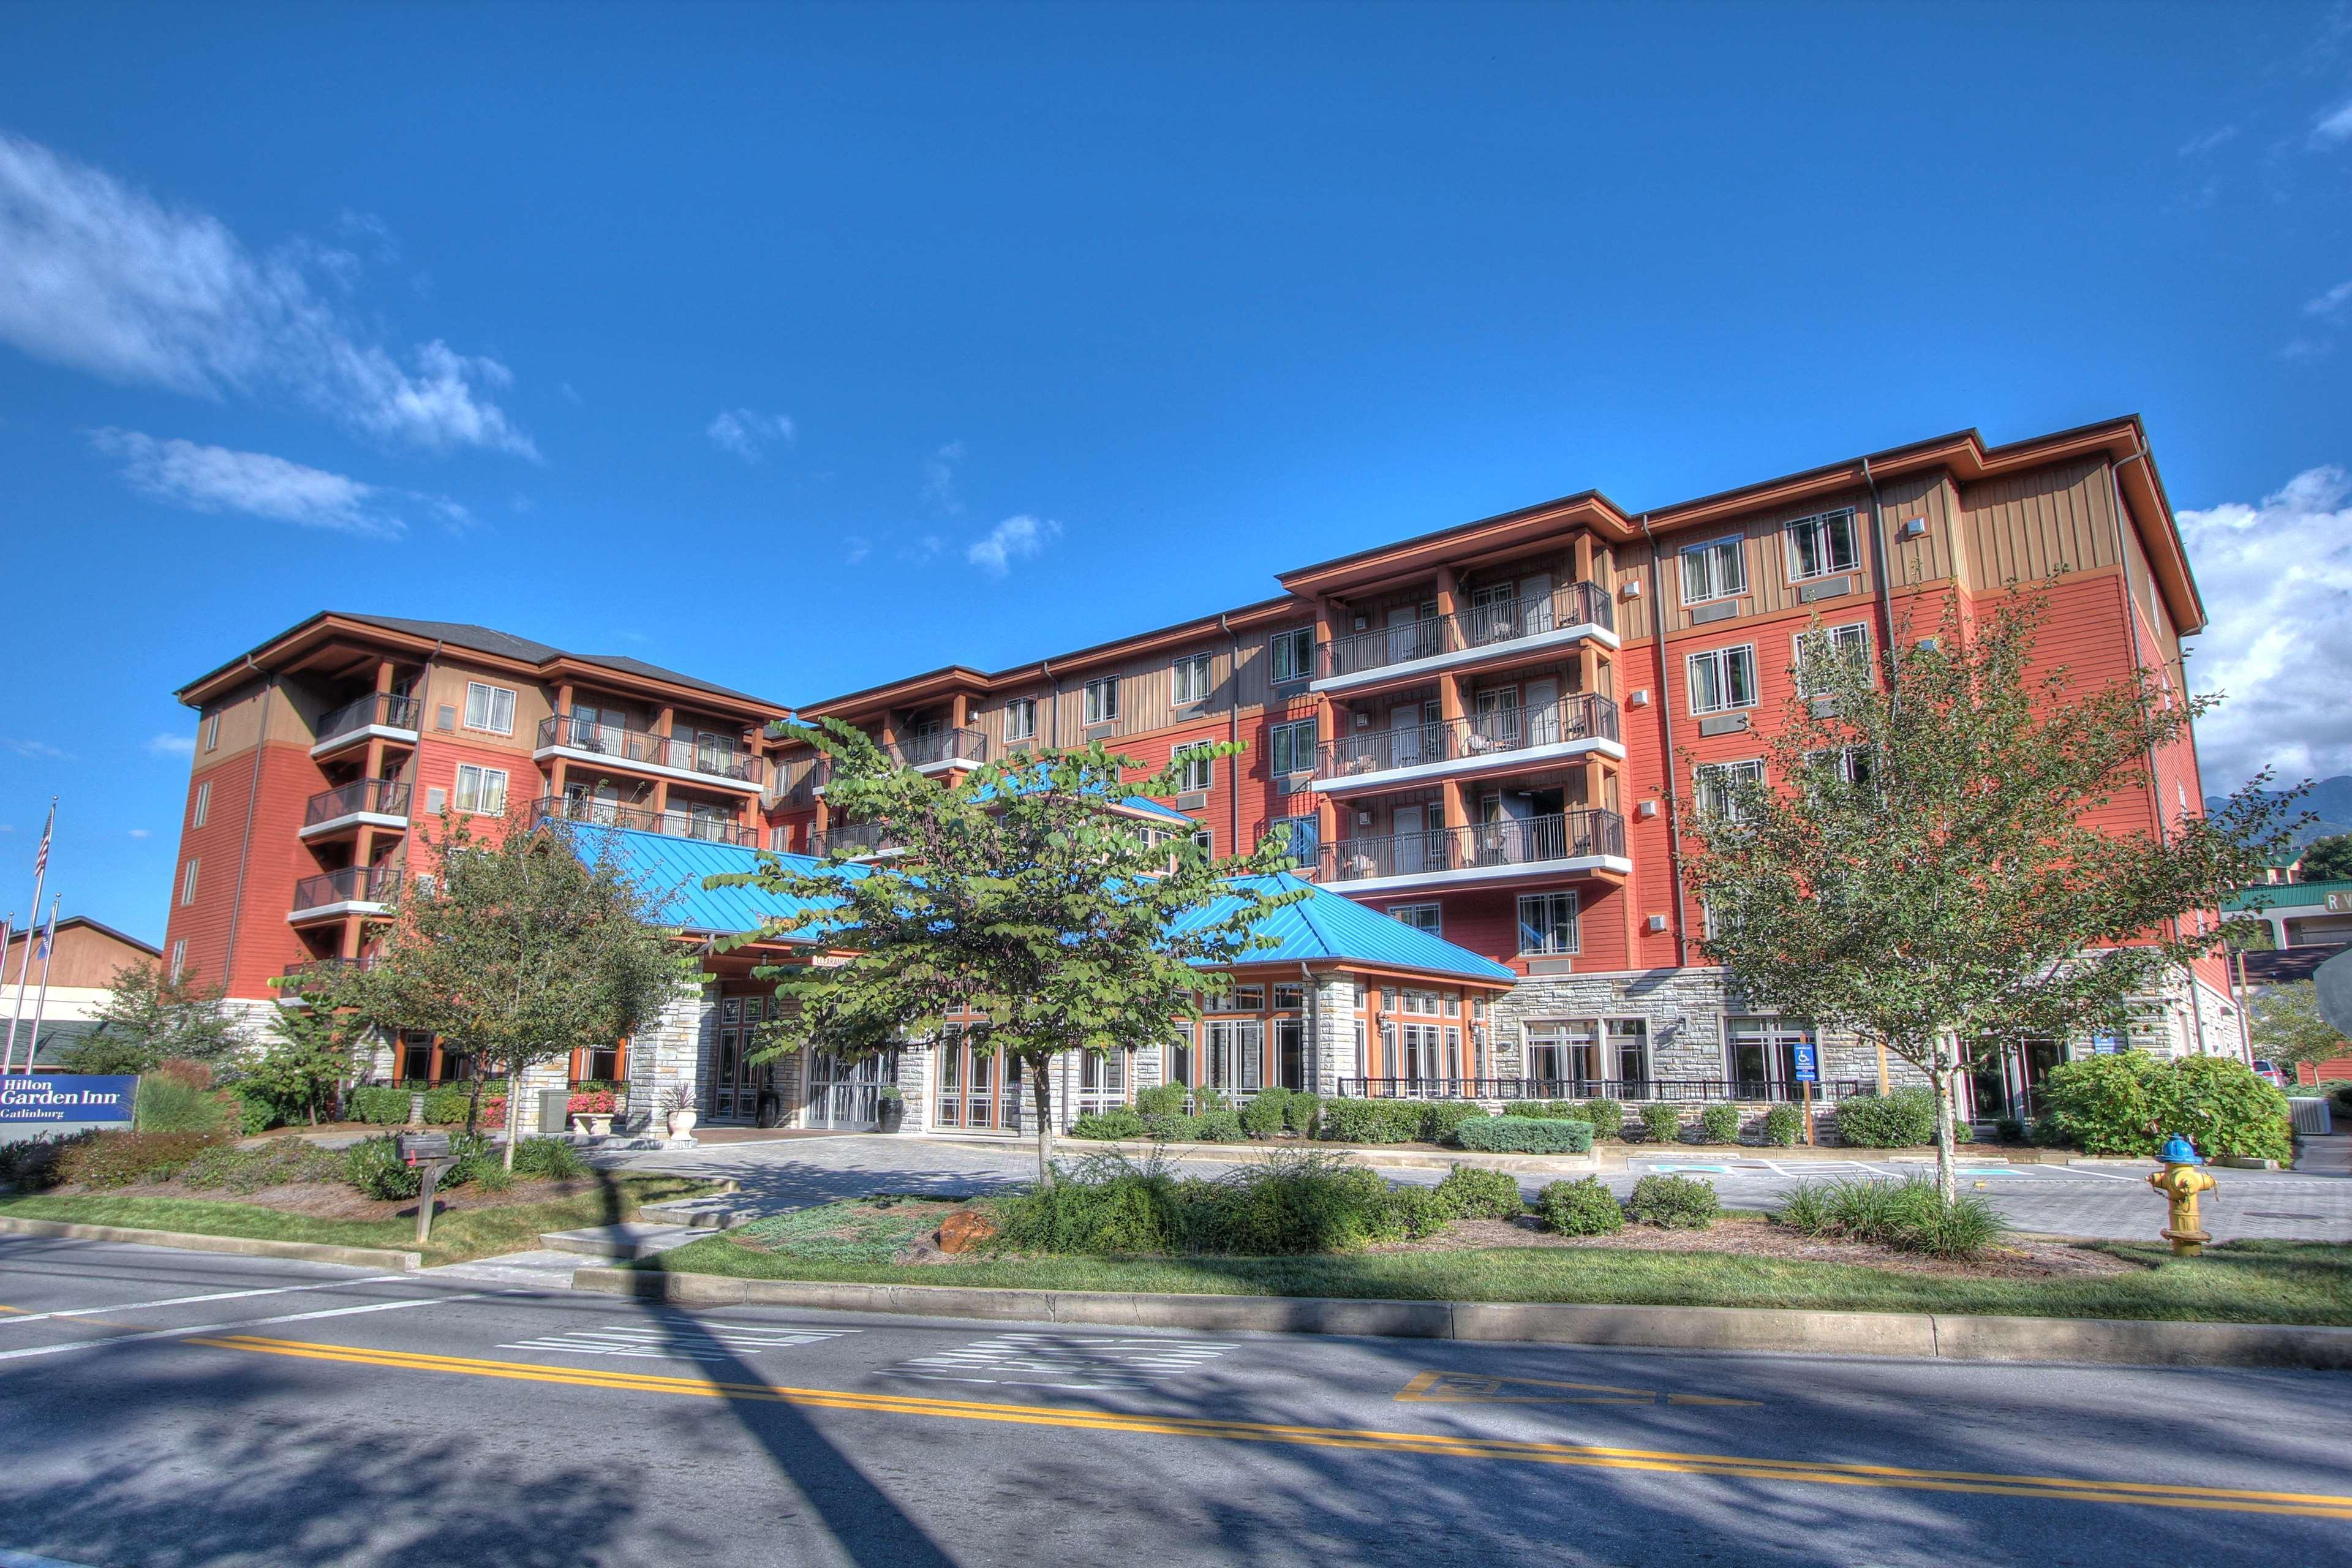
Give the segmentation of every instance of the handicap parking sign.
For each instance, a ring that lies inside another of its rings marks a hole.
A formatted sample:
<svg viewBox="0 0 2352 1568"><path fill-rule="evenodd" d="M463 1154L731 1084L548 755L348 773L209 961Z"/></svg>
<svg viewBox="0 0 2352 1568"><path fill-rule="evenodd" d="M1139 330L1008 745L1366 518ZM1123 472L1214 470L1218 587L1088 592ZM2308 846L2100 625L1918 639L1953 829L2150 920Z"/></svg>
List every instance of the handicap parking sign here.
<svg viewBox="0 0 2352 1568"><path fill-rule="evenodd" d="M1811 1042L1798 1042L1793 1047L1793 1080L1801 1083L1818 1083L1819 1079L1816 1045Z"/></svg>

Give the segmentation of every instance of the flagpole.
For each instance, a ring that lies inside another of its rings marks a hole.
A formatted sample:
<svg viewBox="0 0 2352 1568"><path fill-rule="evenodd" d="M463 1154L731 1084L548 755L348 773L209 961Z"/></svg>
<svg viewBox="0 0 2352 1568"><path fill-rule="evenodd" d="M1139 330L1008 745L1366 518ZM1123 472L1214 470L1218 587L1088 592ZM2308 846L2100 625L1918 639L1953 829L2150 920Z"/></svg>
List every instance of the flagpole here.
<svg viewBox="0 0 2352 1568"><path fill-rule="evenodd" d="M0 1075L12 1068L18 1023L29 973L32 943L28 941L19 970L16 994L13 999L9 1027L5 1051L0 1053ZM42 894L47 859L53 835L58 799L54 796L37 858L36 877L28 932L38 921L38 900ZM0 960L5 960L5 950L0 950Z"/></svg>
<svg viewBox="0 0 2352 1568"><path fill-rule="evenodd" d="M12 910L4 919L0 919L0 985L5 985L5 960L14 933L13 922L14 918ZM0 1075L5 1072L5 1063L0 1063Z"/></svg>
<svg viewBox="0 0 2352 1568"><path fill-rule="evenodd" d="M44 1018L50 968L54 955L55 935L61 897L53 898L52 911L42 942L43 970L24 1071L27 1076L33 1071L37 1055L39 1030Z"/></svg>

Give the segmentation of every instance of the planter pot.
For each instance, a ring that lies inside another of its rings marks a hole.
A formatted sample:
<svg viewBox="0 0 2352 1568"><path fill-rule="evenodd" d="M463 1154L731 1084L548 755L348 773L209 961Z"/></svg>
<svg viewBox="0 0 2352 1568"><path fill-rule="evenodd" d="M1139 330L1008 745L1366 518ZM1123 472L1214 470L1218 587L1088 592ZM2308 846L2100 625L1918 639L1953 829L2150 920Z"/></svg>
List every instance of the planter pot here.
<svg viewBox="0 0 2352 1568"><path fill-rule="evenodd" d="M887 1133L897 1133L902 1127L906 1111L906 1105L904 1100L886 1100L879 1102L877 1108L877 1131Z"/></svg>
<svg viewBox="0 0 2352 1568"><path fill-rule="evenodd" d="M670 1136L674 1139L685 1138L690 1135L698 1119L698 1113L690 1109L671 1111L667 1119L667 1127Z"/></svg>
<svg viewBox="0 0 2352 1568"><path fill-rule="evenodd" d="M611 1133L614 1118L609 1114L593 1114L583 1119L587 1122L589 1132L594 1136L606 1136Z"/></svg>

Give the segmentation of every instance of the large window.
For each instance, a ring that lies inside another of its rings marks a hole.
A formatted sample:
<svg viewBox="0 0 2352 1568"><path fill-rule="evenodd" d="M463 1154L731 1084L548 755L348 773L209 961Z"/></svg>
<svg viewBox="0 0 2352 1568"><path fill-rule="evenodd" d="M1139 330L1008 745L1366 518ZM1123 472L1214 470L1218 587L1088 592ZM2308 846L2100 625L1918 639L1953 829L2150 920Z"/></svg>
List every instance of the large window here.
<svg viewBox="0 0 2352 1568"><path fill-rule="evenodd" d="M195 901L199 872L199 859L192 858L184 865L180 901L184 906L192 904Z"/></svg>
<svg viewBox="0 0 2352 1568"><path fill-rule="evenodd" d="M1010 743L1034 739L1036 732L1036 701L1033 699L1023 698L1011 700L1005 708L1004 728L1005 741Z"/></svg>
<svg viewBox="0 0 2352 1568"><path fill-rule="evenodd" d="M1213 659L1208 653L1178 657L1171 665L1171 701L1179 706L1195 704L1206 700L1213 688Z"/></svg>
<svg viewBox="0 0 2352 1568"><path fill-rule="evenodd" d="M1854 510L1849 509L1794 521L1787 525L1786 533L1790 575L1800 580L1850 573L1857 569L1859 559Z"/></svg>
<svg viewBox="0 0 2352 1568"><path fill-rule="evenodd" d="M1693 714L1705 714L1754 706L1758 700L1754 645L1743 645L1690 655L1688 658L1689 710Z"/></svg>
<svg viewBox="0 0 2352 1568"><path fill-rule="evenodd" d="M1391 917L1414 929L1433 936L1443 936L1442 905L1434 901L1394 906L1387 911Z"/></svg>
<svg viewBox="0 0 2352 1568"><path fill-rule="evenodd" d="M1319 819L1315 814L1276 818L1270 826L1270 833L1284 845L1284 852L1301 867L1310 869L1317 864L1319 843Z"/></svg>
<svg viewBox="0 0 2352 1568"><path fill-rule="evenodd" d="M198 784L194 794L191 816L191 827L202 827L205 826L208 816L211 781L207 780Z"/></svg>
<svg viewBox="0 0 2352 1568"><path fill-rule="evenodd" d="M460 764L456 771L456 806L457 810L477 815L501 816L505 812L509 775L506 771L486 768L471 764Z"/></svg>
<svg viewBox="0 0 2352 1568"><path fill-rule="evenodd" d="M1272 726L1269 734L1269 749L1272 773L1277 778L1310 770L1314 764L1317 738L1316 720L1309 718Z"/></svg>
<svg viewBox="0 0 2352 1568"><path fill-rule="evenodd" d="M1205 1062L1207 1085L1223 1089L1255 1091L1262 1086L1265 1026L1261 1019L1213 1019L1205 1025Z"/></svg>
<svg viewBox="0 0 2352 1568"><path fill-rule="evenodd" d="M1738 820L1737 790L1743 784L1762 782L1765 765L1759 758L1734 762L1701 764L1696 769L1696 804L1699 814Z"/></svg>
<svg viewBox="0 0 2352 1568"><path fill-rule="evenodd" d="M1571 891L1521 896L1517 900L1520 952L1524 954L1550 955L1574 954L1579 951L1578 895Z"/></svg>
<svg viewBox="0 0 2352 1568"><path fill-rule="evenodd" d="M1202 792L1212 788L1214 763L1213 742L1198 742L1177 746L1172 752L1171 760L1177 770L1179 789L1187 792Z"/></svg>
<svg viewBox="0 0 2352 1568"><path fill-rule="evenodd" d="M1846 658L1858 658L1866 664L1870 656L1870 636L1868 624L1859 622L1822 628L1818 644L1811 634L1800 634L1794 640L1795 678L1800 696L1815 696L1822 683L1823 670L1811 667L1815 656L1825 663Z"/></svg>
<svg viewBox="0 0 2352 1568"><path fill-rule="evenodd" d="M1733 1080L1735 1095L1739 1098L1769 1098L1774 1087L1790 1085L1795 1079L1795 1046L1813 1040L1812 1026L1801 1020L1755 1017L1727 1018L1727 1076Z"/></svg>
<svg viewBox="0 0 2352 1568"><path fill-rule="evenodd" d="M1683 603L1686 605L1743 594L1747 588L1745 562L1741 538L1735 537L1683 549L1679 557Z"/></svg>
<svg viewBox="0 0 2352 1568"><path fill-rule="evenodd" d="M1119 711L1118 681L1116 677L1104 677L1087 682L1084 689L1084 723L1090 725L1116 721Z"/></svg>
<svg viewBox="0 0 2352 1568"><path fill-rule="evenodd" d="M510 735L514 729L516 693L511 689L471 681L467 682L465 723L467 728L489 732Z"/></svg>
<svg viewBox="0 0 2352 1568"><path fill-rule="evenodd" d="M1311 626L1275 634L1269 640L1270 680L1277 684L1310 679L1313 671L1314 635Z"/></svg>
<svg viewBox="0 0 2352 1568"><path fill-rule="evenodd" d="M169 964L169 977L172 983L177 984L184 977L186 970L186 938L175 939L172 945Z"/></svg>

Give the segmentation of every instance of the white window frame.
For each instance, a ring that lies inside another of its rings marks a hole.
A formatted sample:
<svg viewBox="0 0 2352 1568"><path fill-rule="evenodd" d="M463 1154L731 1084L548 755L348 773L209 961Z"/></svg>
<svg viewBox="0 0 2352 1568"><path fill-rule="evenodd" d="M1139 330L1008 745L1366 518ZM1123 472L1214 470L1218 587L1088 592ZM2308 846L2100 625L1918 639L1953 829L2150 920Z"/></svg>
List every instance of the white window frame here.
<svg viewBox="0 0 2352 1568"><path fill-rule="evenodd" d="M1007 744L1034 739L1036 731L1037 703L1034 698L1019 698L1007 702L1004 711L1004 735Z"/></svg>
<svg viewBox="0 0 2352 1568"><path fill-rule="evenodd" d="M1678 576L1684 605L1738 596L1748 591L1743 535L1735 535L1682 547L1678 553ZM1727 551L1734 568L1727 580L1718 581L1716 567L1710 564L1703 573L1695 575L1692 569L1694 557L1723 560L1719 552Z"/></svg>
<svg viewBox="0 0 2352 1568"><path fill-rule="evenodd" d="M1312 868L1318 861L1320 843L1320 819L1318 814L1298 814L1274 818L1269 826L1269 835L1282 838L1286 852L1303 867ZM1297 852L1302 831L1309 852L1302 855Z"/></svg>
<svg viewBox="0 0 2352 1568"><path fill-rule="evenodd" d="M195 901L199 879L200 858L191 857L184 865L180 899L180 902L184 907L191 905Z"/></svg>
<svg viewBox="0 0 2352 1568"><path fill-rule="evenodd" d="M1694 716L1738 710L1756 707L1760 700L1754 643L1746 643L1689 654L1686 658L1687 709ZM1713 667L1718 701L1702 706L1697 678L1702 665ZM1731 673L1736 662L1745 664L1747 690L1745 700L1733 700Z"/></svg>
<svg viewBox="0 0 2352 1568"><path fill-rule="evenodd" d="M1860 569L1860 537L1855 509L1846 508L1794 520L1784 525L1784 547L1790 580L1800 582L1851 574ZM1832 561L1832 528L1843 520L1848 554L1843 563L1816 564L1812 570L1804 570L1799 557L1799 538L1811 539L1817 563Z"/></svg>
<svg viewBox="0 0 2352 1568"><path fill-rule="evenodd" d="M220 742L222 713L218 709L205 716L203 749L208 752L217 749Z"/></svg>
<svg viewBox="0 0 2352 1568"><path fill-rule="evenodd" d="M1204 858L1213 858L1213 833L1212 829L1204 827L1194 829L1191 836L1192 841Z"/></svg>
<svg viewBox="0 0 2352 1568"><path fill-rule="evenodd" d="M1574 889L1520 895L1516 905L1518 952L1524 956L1571 956L1580 952L1580 901ZM1552 934L1559 923L1558 913L1560 904L1565 903L1567 933L1564 945ZM1536 945L1528 945L1528 931L1535 928L1545 933ZM1531 921L1528 917L1530 906L1541 906L1541 921Z"/></svg>
<svg viewBox="0 0 2352 1568"><path fill-rule="evenodd" d="M172 946L168 970L169 979L173 984L180 983L185 973L187 939L184 937L173 941Z"/></svg>
<svg viewBox="0 0 2352 1568"><path fill-rule="evenodd" d="M1214 658L1213 654L1202 653L1178 656L1171 664L1171 701L1177 706L1192 706L1206 701L1214 686Z"/></svg>
<svg viewBox="0 0 2352 1568"><path fill-rule="evenodd" d="M500 816L504 815L510 781L508 771L472 763L461 763L457 768L453 795L455 809L469 815ZM491 780L495 780L496 805L484 804L492 789ZM467 787L471 774L471 790Z"/></svg>
<svg viewBox="0 0 2352 1568"><path fill-rule="evenodd" d="M465 728L480 732L513 735L517 693L511 689L469 680L467 684L467 694L463 718ZM480 721L476 719L476 693L481 694L482 712ZM499 700L504 698L504 714L501 725Z"/></svg>
<svg viewBox="0 0 2352 1568"><path fill-rule="evenodd" d="M1276 633L1268 638L1269 682L1278 685L1311 679L1314 668L1314 629L1310 626Z"/></svg>
<svg viewBox="0 0 2352 1568"><path fill-rule="evenodd" d="M1434 901L1396 905L1384 911L1391 918L1413 929L1433 936L1443 937L1443 904Z"/></svg>
<svg viewBox="0 0 2352 1568"><path fill-rule="evenodd" d="M1765 775L1765 763L1760 757L1696 764L1694 770L1694 803L1702 815L1722 815L1733 821L1738 820L1738 815L1729 810L1731 784L1737 779L1747 778L1761 783ZM1710 795L1720 804L1710 804Z"/></svg>
<svg viewBox="0 0 2352 1568"><path fill-rule="evenodd" d="M1271 775L1279 778L1313 770L1318 742L1317 720L1311 717L1270 725L1268 734L1268 765ZM1303 760L1298 752L1298 736L1304 731L1306 749ZM1282 768L1278 760L1286 750L1289 754L1290 766Z"/></svg>
<svg viewBox="0 0 2352 1568"><path fill-rule="evenodd" d="M1090 726L1100 723L1116 722L1119 716L1118 679L1115 676L1105 676L1085 682L1083 700L1084 724Z"/></svg>
<svg viewBox="0 0 2352 1568"><path fill-rule="evenodd" d="M1851 646L1858 648L1865 663L1871 657L1870 624L1864 620L1821 627L1821 635L1825 638L1825 652L1839 653ZM1792 638L1792 666L1799 696L1808 698L1818 694L1805 669L1805 651L1811 632L1796 634Z"/></svg>
<svg viewBox="0 0 2352 1568"><path fill-rule="evenodd" d="M208 779L197 783L192 804L190 826L195 828L206 826L212 782Z"/></svg>
<svg viewBox="0 0 2352 1568"><path fill-rule="evenodd" d="M1180 770L1177 782L1180 790L1186 793L1205 792L1213 787L1214 773L1213 741L1181 743L1171 750L1171 763Z"/></svg>
<svg viewBox="0 0 2352 1568"><path fill-rule="evenodd" d="M1727 1082L1738 1083L1753 1081L1777 1085L1794 1080L1777 1070L1792 1064L1794 1045L1811 1041L1815 1047L1818 1062L1819 1034L1810 1021L1772 1016L1730 1016L1724 1018L1724 1070ZM1739 1045L1744 1037L1760 1045L1765 1078L1755 1080L1742 1079L1738 1071ZM1782 1062L1780 1047L1788 1046L1790 1062Z"/></svg>

